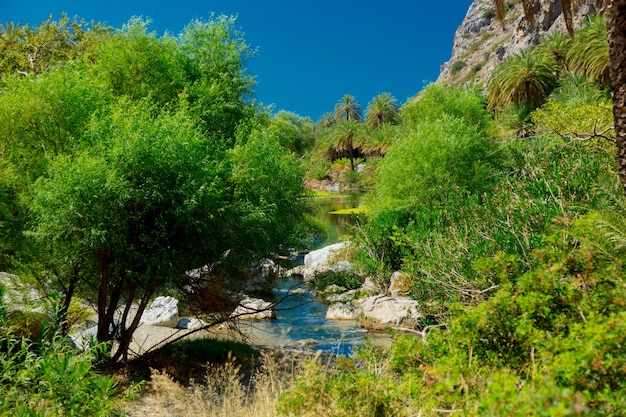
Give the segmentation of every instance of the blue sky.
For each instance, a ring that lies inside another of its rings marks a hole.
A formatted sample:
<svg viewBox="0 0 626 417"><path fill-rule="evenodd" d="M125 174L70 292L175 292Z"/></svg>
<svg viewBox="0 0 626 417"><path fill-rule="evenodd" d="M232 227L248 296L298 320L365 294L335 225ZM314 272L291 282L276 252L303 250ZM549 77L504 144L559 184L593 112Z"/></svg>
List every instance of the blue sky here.
<svg viewBox="0 0 626 417"><path fill-rule="evenodd" d="M3 2L0 6L0 22L11 20L16 23L37 26L51 14L56 20L64 10L69 16L79 16L88 22L94 19L119 29L131 16L142 16L152 19L152 29L161 34L166 30L176 35L193 18L208 19L212 13L235 15L248 43L258 49L258 56L248 63L248 70L256 76L255 99L265 105L272 105L274 111L287 110L317 120L325 112L333 110L336 102L345 94L353 94L365 109L371 98L382 92L391 92L401 104L421 90L425 85L436 80L441 66L451 55L454 33L462 21L472 0L453 0L442 2L413 0L359 1L227 0L181 1L136 0L97 2L81 0L20 0Z"/></svg>

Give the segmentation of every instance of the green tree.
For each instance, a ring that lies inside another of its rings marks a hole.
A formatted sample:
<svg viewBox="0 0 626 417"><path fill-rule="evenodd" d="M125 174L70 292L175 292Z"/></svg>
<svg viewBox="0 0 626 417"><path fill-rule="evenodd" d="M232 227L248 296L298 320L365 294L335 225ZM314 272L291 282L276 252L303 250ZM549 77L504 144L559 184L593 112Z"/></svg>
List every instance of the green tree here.
<svg viewBox="0 0 626 417"><path fill-rule="evenodd" d="M401 113L402 125L408 128L416 127L423 122L431 122L441 118L450 116L464 119L470 124L484 128L491 117L485 109L485 99L481 91L475 85L461 86L454 86L442 84L430 84L413 99L404 105Z"/></svg>
<svg viewBox="0 0 626 417"><path fill-rule="evenodd" d="M493 142L477 128L460 119L447 116L434 121L424 122L408 133L398 139L390 149L378 170L378 181L375 195L372 199L375 211L386 209L411 209L423 205L436 205L459 192L466 192L477 194L489 188L494 163L498 158Z"/></svg>
<svg viewBox="0 0 626 417"><path fill-rule="evenodd" d="M0 74L8 74L12 75L19 74L26 76L41 73L51 68L58 63L66 62L79 56L81 52L82 39L84 32L84 23L76 19L71 20L63 14L59 20L53 20L51 16L44 22L34 29L27 26L21 26L7 23L3 38L6 42L2 51L3 59L0 63Z"/></svg>
<svg viewBox="0 0 626 417"><path fill-rule="evenodd" d="M314 143L314 130L315 126L310 118L300 116L294 113L283 110L277 113L272 119L272 128L276 133L282 146L290 150L300 156L311 149Z"/></svg>
<svg viewBox="0 0 626 417"><path fill-rule="evenodd" d="M193 20L177 38L181 46L183 53L192 58L188 70L188 83L185 91L184 102L201 122L207 136L227 142L227 146L233 146L232 140L236 135L237 128L243 119L252 117L255 112L254 106L247 101L255 84L254 78L247 72L245 66L248 60L255 56L255 50L245 42L242 31L237 27L235 16L212 16L209 21Z"/></svg>
<svg viewBox="0 0 626 417"><path fill-rule="evenodd" d="M361 121L362 116L361 107L360 105L353 95L345 95L335 104L335 109L333 114L336 121L353 121L357 122Z"/></svg>
<svg viewBox="0 0 626 417"><path fill-rule="evenodd" d="M190 64L190 57L184 54L175 40L167 36L160 39L153 33L148 32L151 21L135 17L123 26L122 30L100 40L95 46L93 51L95 63L93 70L108 86L114 94L135 100L147 98L161 107L175 101L184 90L186 84L190 82L186 69ZM92 32L93 40L99 39Z"/></svg>
<svg viewBox="0 0 626 417"><path fill-rule="evenodd" d="M488 86L489 107L496 109L501 109L510 104L519 105L524 104L537 107L542 104L549 95L558 85L558 79L556 75L556 67L553 61L542 54L538 54L531 51L522 51L517 54L504 60L491 75Z"/></svg>
<svg viewBox="0 0 626 417"><path fill-rule="evenodd" d="M368 105L366 114L365 123L370 126L374 127L378 127L386 123L390 123L393 124L399 121L397 101L390 93L385 92L375 96Z"/></svg>

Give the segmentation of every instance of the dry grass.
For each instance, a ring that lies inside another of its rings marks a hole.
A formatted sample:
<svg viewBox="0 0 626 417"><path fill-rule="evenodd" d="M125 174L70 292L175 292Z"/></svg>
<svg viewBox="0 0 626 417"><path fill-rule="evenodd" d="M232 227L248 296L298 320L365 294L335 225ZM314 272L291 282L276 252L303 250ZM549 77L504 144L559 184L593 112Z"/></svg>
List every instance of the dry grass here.
<svg viewBox="0 0 626 417"><path fill-rule="evenodd" d="M230 417L245 416L268 417L277 415L276 409L280 395L291 387L295 378L302 370L301 366L302 360L297 354L288 353L264 352L260 358L260 365L247 376L233 360L221 365L208 365L204 381L200 382L193 381L187 386L183 386L161 371L152 370L151 381L136 402L132 403L127 411L129 416L134 417L160 416L165 417Z"/></svg>

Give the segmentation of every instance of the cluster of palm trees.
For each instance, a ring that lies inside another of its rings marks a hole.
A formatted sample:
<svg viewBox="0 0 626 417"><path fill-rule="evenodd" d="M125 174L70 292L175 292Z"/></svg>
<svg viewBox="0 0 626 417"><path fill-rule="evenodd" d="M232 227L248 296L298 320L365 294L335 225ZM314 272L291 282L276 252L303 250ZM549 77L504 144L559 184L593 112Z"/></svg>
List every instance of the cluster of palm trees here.
<svg viewBox="0 0 626 417"><path fill-rule="evenodd" d="M608 72L609 54L606 32L606 21L603 14L589 17L581 29L575 32L574 38L562 32L555 32L544 38L535 49L523 51L503 61L491 75L488 86L489 105L492 109L500 110L511 104L532 109L542 105L551 93L566 80L578 78L596 83L603 88L608 88L609 84Z"/></svg>
<svg viewBox="0 0 626 417"><path fill-rule="evenodd" d="M360 103L351 95L345 95L337 102L333 113L325 113L317 123L316 148L326 153L328 159L333 160L345 157L349 158L351 170L355 170L355 159L359 157L383 156L391 145L394 135L393 127L399 123L399 109L396 99L389 93L385 92L378 95L371 100L367 107L364 121Z"/></svg>

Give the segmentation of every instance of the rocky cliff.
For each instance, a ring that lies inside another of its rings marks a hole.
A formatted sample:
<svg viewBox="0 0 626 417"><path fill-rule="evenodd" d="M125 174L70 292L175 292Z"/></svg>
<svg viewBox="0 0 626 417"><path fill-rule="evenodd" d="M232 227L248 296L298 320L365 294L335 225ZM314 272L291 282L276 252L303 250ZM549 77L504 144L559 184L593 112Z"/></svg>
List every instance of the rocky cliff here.
<svg viewBox="0 0 626 417"><path fill-rule="evenodd" d="M510 0L506 2L508 12L504 22L499 22L496 18L496 14L493 0L475 0L470 6L465 18L455 34L452 56L448 62L443 65L438 82L449 82L455 84L473 81L484 83L493 69L505 58L525 49L536 45L541 38L552 31L559 31L566 32L560 0L536 0L535 26L530 28L524 18L521 0ZM592 3L587 0L580 7L574 19L574 26L579 27L587 16L597 12Z"/></svg>

